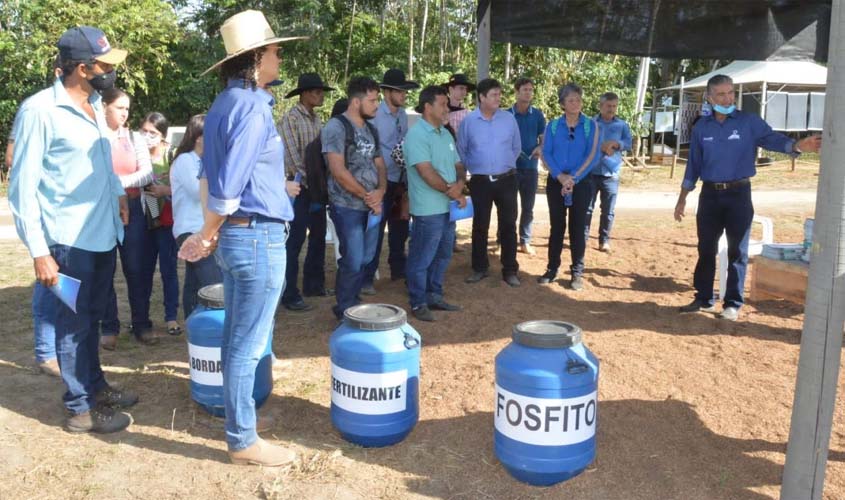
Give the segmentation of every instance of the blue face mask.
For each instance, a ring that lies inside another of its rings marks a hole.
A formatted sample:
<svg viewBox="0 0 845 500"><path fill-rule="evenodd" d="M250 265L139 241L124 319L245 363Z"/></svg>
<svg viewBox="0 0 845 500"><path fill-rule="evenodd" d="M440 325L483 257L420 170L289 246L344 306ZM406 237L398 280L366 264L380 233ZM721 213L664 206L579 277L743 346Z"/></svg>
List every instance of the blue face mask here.
<svg viewBox="0 0 845 500"><path fill-rule="evenodd" d="M713 110L714 110L719 113L725 115L730 115L734 110L735 112L736 106L732 104L728 107L723 106L716 104L713 105Z"/></svg>

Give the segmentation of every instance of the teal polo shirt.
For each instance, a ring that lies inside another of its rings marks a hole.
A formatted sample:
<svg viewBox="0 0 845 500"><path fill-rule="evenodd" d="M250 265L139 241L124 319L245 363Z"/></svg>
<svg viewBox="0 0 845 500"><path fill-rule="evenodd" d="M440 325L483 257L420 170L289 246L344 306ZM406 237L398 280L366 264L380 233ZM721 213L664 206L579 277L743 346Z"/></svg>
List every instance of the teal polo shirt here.
<svg viewBox="0 0 845 500"><path fill-rule="evenodd" d="M454 140L450 132L443 127L434 127L424 119L420 118L408 132L403 143L403 150L407 171L408 186L410 202L410 214L417 216L424 216L448 213L450 199L444 194L434 189L426 183L417 170L416 165L425 162L431 163L435 170L446 182L451 184L456 181L456 170L455 166L460 160Z"/></svg>

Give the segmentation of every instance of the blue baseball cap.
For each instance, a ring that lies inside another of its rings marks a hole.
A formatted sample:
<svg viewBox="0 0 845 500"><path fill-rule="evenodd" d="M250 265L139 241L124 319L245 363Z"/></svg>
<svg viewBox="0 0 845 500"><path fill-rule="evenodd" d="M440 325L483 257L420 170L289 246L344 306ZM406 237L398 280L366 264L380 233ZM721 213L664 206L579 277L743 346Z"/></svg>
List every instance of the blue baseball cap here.
<svg viewBox="0 0 845 500"><path fill-rule="evenodd" d="M62 61L91 61L95 60L105 63L115 65L124 61L128 51L111 47L104 32L100 29L88 26L82 26L69 29L63 33L57 44Z"/></svg>

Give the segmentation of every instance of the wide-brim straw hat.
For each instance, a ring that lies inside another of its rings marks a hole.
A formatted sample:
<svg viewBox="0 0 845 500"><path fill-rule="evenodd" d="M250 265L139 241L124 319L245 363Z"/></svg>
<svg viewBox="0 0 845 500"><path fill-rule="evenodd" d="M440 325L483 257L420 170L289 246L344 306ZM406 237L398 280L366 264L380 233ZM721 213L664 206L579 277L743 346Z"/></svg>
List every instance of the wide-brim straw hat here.
<svg viewBox="0 0 845 500"><path fill-rule="evenodd" d="M255 10L247 10L234 15L226 20L221 27L220 30L227 56L213 65L201 74L204 75L217 68L226 61L253 50L269 45L283 42L309 38L304 36L288 37L276 37L263 13Z"/></svg>

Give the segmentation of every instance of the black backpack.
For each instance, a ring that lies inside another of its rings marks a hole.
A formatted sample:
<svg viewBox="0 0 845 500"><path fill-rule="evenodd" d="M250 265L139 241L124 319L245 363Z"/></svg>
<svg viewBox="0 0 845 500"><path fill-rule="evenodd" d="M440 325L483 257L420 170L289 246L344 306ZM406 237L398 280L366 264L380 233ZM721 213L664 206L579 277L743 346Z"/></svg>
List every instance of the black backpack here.
<svg viewBox="0 0 845 500"><path fill-rule="evenodd" d="M328 166L322 153L322 146L320 134L313 141L306 146L304 160L310 198L312 202L325 205L329 204L328 187ZM350 147L354 147L354 129L351 122L341 113L335 117L344 125L345 134L344 163L348 163L349 151ZM380 147L378 132L375 126L365 120L366 125L374 139L376 147Z"/></svg>

